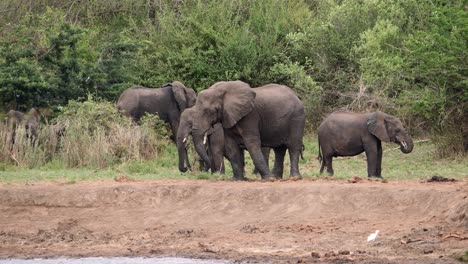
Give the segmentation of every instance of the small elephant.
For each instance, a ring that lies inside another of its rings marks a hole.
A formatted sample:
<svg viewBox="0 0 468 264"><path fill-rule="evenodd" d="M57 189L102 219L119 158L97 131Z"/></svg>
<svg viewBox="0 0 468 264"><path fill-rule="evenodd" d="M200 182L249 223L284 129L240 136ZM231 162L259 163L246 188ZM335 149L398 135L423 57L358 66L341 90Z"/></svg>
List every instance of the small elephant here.
<svg viewBox="0 0 468 264"><path fill-rule="evenodd" d="M29 112L25 114L19 111L11 110L7 113L6 119L7 133L7 142L11 147L15 143L16 133L17 127L24 126L27 135L32 141L34 143L36 142L38 135L38 130L40 118L39 113L35 108L31 108Z"/></svg>
<svg viewBox="0 0 468 264"><path fill-rule="evenodd" d="M133 121L138 122L145 113L158 114L161 120L169 123L172 131L172 138L174 139L177 134L181 113L186 109L192 107L196 101L196 94L194 90L186 87L179 81L174 81L174 82L166 84L159 88L148 88L141 86L134 86L124 91L121 95L117 103L117 110L127 116L132 118Z"/></svg>
<svg viewBox="0 0 468 264"><path fill-rule="evenodd" d="M365 151L367 160L368 177L381 177L382 148L381 141L388 142L393 142L400 145L400 150L405 154L410 153L413 149L413 142L410 136L406 131L399 119L393 116L392 116L379 111L370 113L335 112L329 115L321 124L318 129L319 160L321 161L320 173L323 173L325 166L329 175L333 175L332 161L333 157L344 156L355 156Z"/></svg>
<svg viewBox="0 0 468 264"><path fill-rule="evenodd" d="M298 164L300 155L302 151L303 136L305 123L305 116L303 104L289 87L276 84L271 84L252 89L248 84L241 81L217 82L199 94L197 101L192 111L192 136L196 151L208 165L211 161L203 143L206 134L214 124L221 123L224 129L224 154L230 162L233 169L235 180L244 180L244 169L243 148L247 149L251 156L255 166L261 175L262 179L266 179L274 177L281 178L283 173L284 154L289 150L291 165L290 175L300 177ZM274 148L275 154L275 163L273 173L269 170L265 157L262 152L262 147ZM178 134L177 141L183 140L183 134Z"/></svg>
<svg viewBox="0 0 468 264"><path fill-rule="evenodd" d="M223 157L225 144L224 141L224 130L221 124L217 123L212 126L205 134L203 141L209 157L211 158L209 163L201 160L205 170L211 169L212 173L219 173L224 174L225 170L224 161ZM194 112L194 107L187 109L181 114L181 116L178 133L176 140L179 158L179 169L181 172L185 172L189 169L191 169L187 152L188 136L192 133L193 123L197 121L192 119Z"/></svg>

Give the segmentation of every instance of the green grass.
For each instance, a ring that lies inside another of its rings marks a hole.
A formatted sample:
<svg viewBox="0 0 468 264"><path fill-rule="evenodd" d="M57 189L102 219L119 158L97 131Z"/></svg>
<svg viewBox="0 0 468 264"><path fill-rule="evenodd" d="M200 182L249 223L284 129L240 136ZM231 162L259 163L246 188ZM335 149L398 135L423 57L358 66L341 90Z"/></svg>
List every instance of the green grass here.
<svg viewBox="0 0 468 264"><path fill-rule="evenodd" d="M417 179L428 178L435 175L459 179L468 179L468 157L460 157L448 159L444 159L436 158L435 151L435 146L429 141L422 141L415 140L415 146L413 150L410 154L404 154L398 149L398 145L389 143L383 145L382 176L387 179L394 179L398 180L407 179ZM367 170L366 155L364 153L353 157L338 157L333 159L334 176L337 178L350 178L354 176L363 177L367 177ZM319 176L320 163L316 159L318 150L316 141L306 141L305 161L301 162L301 172L307 176Z"/></svg>
<svg viewBox="0 0 468 264"><path fill-rule="evenodd" d="M458 257L457 256L457 260L461 261L462 262L468 262L468 251L465 251L464 254Z"/></svg>
<svg viewBox="0 0 468 264"><path fill-rule="evenodd" d="M20 168L10 164L0 163L0 182L21 182L58 181L72 184L84 180L110 179L120 176L126 176L137 179L211 179L216 180L232 178L232 172L229 162L225 160L226 170L226 175L212 175L208 172L200 172L196 167L193 172L182 173L178 171L178 160L176 147L171 143L158 159L147 161L131 161L109 167L105 169L89 168L79 168L67 169L61 160L54 160L37 169L30 169ZM461 157L449 159L438 159L434 153L436 147L430 142L425 141L421 142L416 141L413 152L405 155L397 149L398 145L385 143L382 166L382 176L387 179L401 180L406 179L425 179L435 175L452 178L468 180L468 157ZM335 175L336 179L347 179L354 176L367 177L367 168L365 154L353 157L340 157L333 160ZM302 175L306 178L324 177L319 175L320 164L317 159L318 150L315 136L305 136L305 145L304 160L299 161ZM253 164L248 154L246 157L246 176L257 180L259 176L252 174ZM285 157L285 176L289 175L289 156ZM192 149L190 155L193 165L195 162L195 153ZM273 154L270 158L270 167L273 163Z"/></svg>

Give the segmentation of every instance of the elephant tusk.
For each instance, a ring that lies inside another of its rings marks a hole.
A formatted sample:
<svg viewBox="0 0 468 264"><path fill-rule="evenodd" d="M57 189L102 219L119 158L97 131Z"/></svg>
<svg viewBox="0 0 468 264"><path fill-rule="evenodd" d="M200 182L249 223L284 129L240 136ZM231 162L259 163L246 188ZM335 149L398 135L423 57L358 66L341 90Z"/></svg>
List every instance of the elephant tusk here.
<svg viewBox="0 0 468 264"><path fill-rule="evenodd" d="M401 143L404 148L407 149L407 143L404 141L401 142Z"/></svg>
<svg viewBox="0 0 468 264"><path fill-rule="evenodd" d="M206 145L207 139L207 133L204 134L203 144Z"/></svg>
<svg viewBox="0 0 468 264"><path fill-rule="evenodd" d="M184 137L183 142L184 144L187 140L187 137Z"/></svg>

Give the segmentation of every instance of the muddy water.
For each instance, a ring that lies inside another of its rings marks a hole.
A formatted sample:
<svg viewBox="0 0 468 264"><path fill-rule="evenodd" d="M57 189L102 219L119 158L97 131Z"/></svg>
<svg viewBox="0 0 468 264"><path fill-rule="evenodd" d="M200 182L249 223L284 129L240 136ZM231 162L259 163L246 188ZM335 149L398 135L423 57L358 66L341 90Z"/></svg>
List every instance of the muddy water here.
<svg viewBox="0 0 468 264"><path fill-rule="evenodd" d="M120 257L106 258L96 257L94 258L77 258L73 259L67 258L45 259L0 259L0 264L227 264L232 262L217 260L202 260L198 259L176 258L147 258L137 257L133 258L127 257Z"/></svg>

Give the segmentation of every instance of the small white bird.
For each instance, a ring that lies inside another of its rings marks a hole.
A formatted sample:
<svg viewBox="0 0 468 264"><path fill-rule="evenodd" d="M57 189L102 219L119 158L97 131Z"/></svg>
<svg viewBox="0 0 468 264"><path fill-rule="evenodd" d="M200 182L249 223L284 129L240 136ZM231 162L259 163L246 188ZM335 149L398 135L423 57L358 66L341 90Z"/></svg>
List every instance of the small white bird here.
<svg viewBox="0 0 468 264"><path fill-rule="evenodd" d="M372 233L368 236L367 241L370 242L375 240L379 232L379 230L376 230L375 233Z"/></svg>

